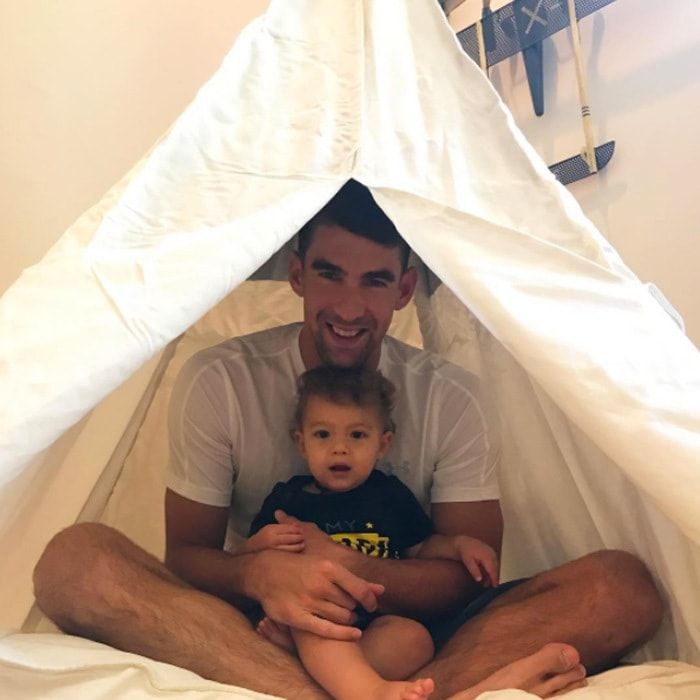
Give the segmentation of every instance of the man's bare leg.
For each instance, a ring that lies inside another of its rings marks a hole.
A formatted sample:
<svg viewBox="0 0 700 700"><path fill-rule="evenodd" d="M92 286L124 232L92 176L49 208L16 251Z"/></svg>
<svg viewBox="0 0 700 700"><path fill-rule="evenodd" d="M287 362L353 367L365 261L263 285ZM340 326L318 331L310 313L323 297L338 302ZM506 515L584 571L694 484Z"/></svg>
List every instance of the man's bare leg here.
<svg viewBox="0 0 700 700"><path fill-rule="evenodd" d="M513 688L518 688L543 698L549 698L586 685L586 670L578 661L578 654L574 648L564 644L551 643L529 656L514 662L495 672L475 686L451 696L448 700L475 700L482 692Z"/></svg>
<svg viewBox="0 0 700 700"><path fill-rule="evenodd" d="M33 574L38 605L62 630L191 670L205 678L299 700L327 699L327 695L311 680L296 658L262 638L238 610L216 597L197 591L178 579L161 563L115 530L98 524L81 524L61 532L49 543Z"/></svg>
<svg viewBox="0 0 700 700"><path fill-rule="evenodd" d="M256 634L241 613L218 599L189 588L156 560L118 533L101 525L85 524L69 528L51 541L35 570L36 597L42 610L66 631L187 668L207 678L301 700L327 697L309 678L297 661ZM559 639L582 649L582 660L589 668L600 669L652 634L662 613L658 596L643 566L628 554L611 552L590 556L541 575L502 596L455 635L438 656L419 675L435 678L440 698L462 693L460 700L470 700L462 692L495 675L495 670L512 671L509 682L516 687L532 676L532 670L512 661L533 661L547 671L537 652L546 642Z"/></svg>
<svg viewBox="0 0 700 700"><path fill-rule="evenodd" d="M580 661L591 674L612 665L624 655L650 638L658 627L662 613L662 603L645 565L626 552L606 551L592 554L537 576L500 596L481 613L462 627L431 662L416 675L435 679L436 691L433 698L448 698L454 696L460 700L469 700L469 695L457 694L479 685L498 670L509 671L513 687L522 687L517 682L518 672L524 675L523 682L531 683L539 664L544 675L550 675L552 659L542 651L548 642L560 642L570 645L580 653ZM560 667L556 673L568 672L577 666L577 662L569 668ZM529 659L529 666L512 662Z"/></svg>

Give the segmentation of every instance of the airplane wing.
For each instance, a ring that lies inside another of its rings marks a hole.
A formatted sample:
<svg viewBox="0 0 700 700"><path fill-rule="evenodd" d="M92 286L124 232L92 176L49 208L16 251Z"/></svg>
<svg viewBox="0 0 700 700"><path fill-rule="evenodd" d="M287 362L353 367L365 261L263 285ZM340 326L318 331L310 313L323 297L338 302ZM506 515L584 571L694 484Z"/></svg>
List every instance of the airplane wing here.
<svg viewBox="0 0 700 700"><path fill-rule="evenodd" d="M491 66L540 42L545 38L569 26L570 22L565 0L516 0L491 13L483 19L485 35L492 35L493 39L486 48L487 64ZM457 33L457 37L466 53L478 63L480 54L475 23ZM615 1L613 0L576 0L576 12L578 20Z"/></svg>

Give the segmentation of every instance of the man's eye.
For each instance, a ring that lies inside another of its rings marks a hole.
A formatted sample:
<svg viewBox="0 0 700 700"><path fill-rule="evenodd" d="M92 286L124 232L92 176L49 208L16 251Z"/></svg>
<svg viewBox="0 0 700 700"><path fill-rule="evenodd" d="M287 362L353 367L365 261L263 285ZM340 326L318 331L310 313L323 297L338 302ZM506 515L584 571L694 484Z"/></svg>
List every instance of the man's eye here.
<svg viewBox="0 0 700 700"><path fill-rule="evenodd" d="M350 436L354 439L358 439L356 440L362 439L367 437L367 433L363 431L352 431Z"/></svg>
<svg viewBox="0 0 700 700"><path fill-rule="evenodd" d="M316 430L313 434L315 438L316 437L320 439L326 439L330 436L329 431L325 430Z"/></svg>
<svg viewBox="0 0 700 700"><path fill-rule="evenodd" d="M368 281L368 286L376 287L380 287L382 288L387 287L387 281L381 278L370 278Z"/></svg>
<svg viewBox="0 0 700 700"><path fill-rule="evenodd" d="M341 278L338 272L330 270L324 270L319 272L319 276L325 279L335 280Z"/></svg>

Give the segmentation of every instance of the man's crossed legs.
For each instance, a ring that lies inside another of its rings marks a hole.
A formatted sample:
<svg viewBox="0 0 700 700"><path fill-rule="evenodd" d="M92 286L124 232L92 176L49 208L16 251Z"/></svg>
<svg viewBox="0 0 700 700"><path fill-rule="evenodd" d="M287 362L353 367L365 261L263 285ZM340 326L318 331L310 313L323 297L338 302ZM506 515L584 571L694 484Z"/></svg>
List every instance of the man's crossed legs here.
<svg viewBox="0 0 700 700"><path fill-rule="evenodd" d="M80 524L63 531L52 540L35 569L35 590L39 607L65 631L192 670L206 678L296 700L328 697L311 680L295 657L259 636L242 613L226 602L188 586L157 560L116 531L98 524ZM591 673L606 668L654 634L663 613L660 598L645 566L630 554L617 551L597 552L537 576L501 595L477 616L462 626L431 662L418 675L434 679L436 691L431 697L471 700L484 691L515 686L545 697L580 681L579 662Z"/></svg>

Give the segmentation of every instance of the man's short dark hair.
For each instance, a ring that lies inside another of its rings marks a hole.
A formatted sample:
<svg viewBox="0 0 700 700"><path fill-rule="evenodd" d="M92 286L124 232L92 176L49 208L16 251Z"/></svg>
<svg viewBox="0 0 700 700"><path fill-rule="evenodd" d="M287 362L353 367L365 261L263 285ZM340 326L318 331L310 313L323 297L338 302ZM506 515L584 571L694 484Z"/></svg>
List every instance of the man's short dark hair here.
<svg viewBox="0 0 700 700"><path fill-rule="evenodd" d="M294 417L293 430L302 430L304 414L310 397L320 397L335 403L376 408L385 431L395 432L395 425L391 417L394 404L395 387L380 371L363 368L348 368L325 366L320 366L307 371L298 378L297 404Z"/></svg>
<svg viewBox="0 0 700 700"><path fill-rule="evenodd" d="M336 225L346 229L354 234L389 248L399 247L402 274L407 268L410 249L392 222L375 202L368 188L351 178L323 208L302 227L298 233L298 253L303 263L307 251L311 245L316 228L320 225Z"/></svg>

